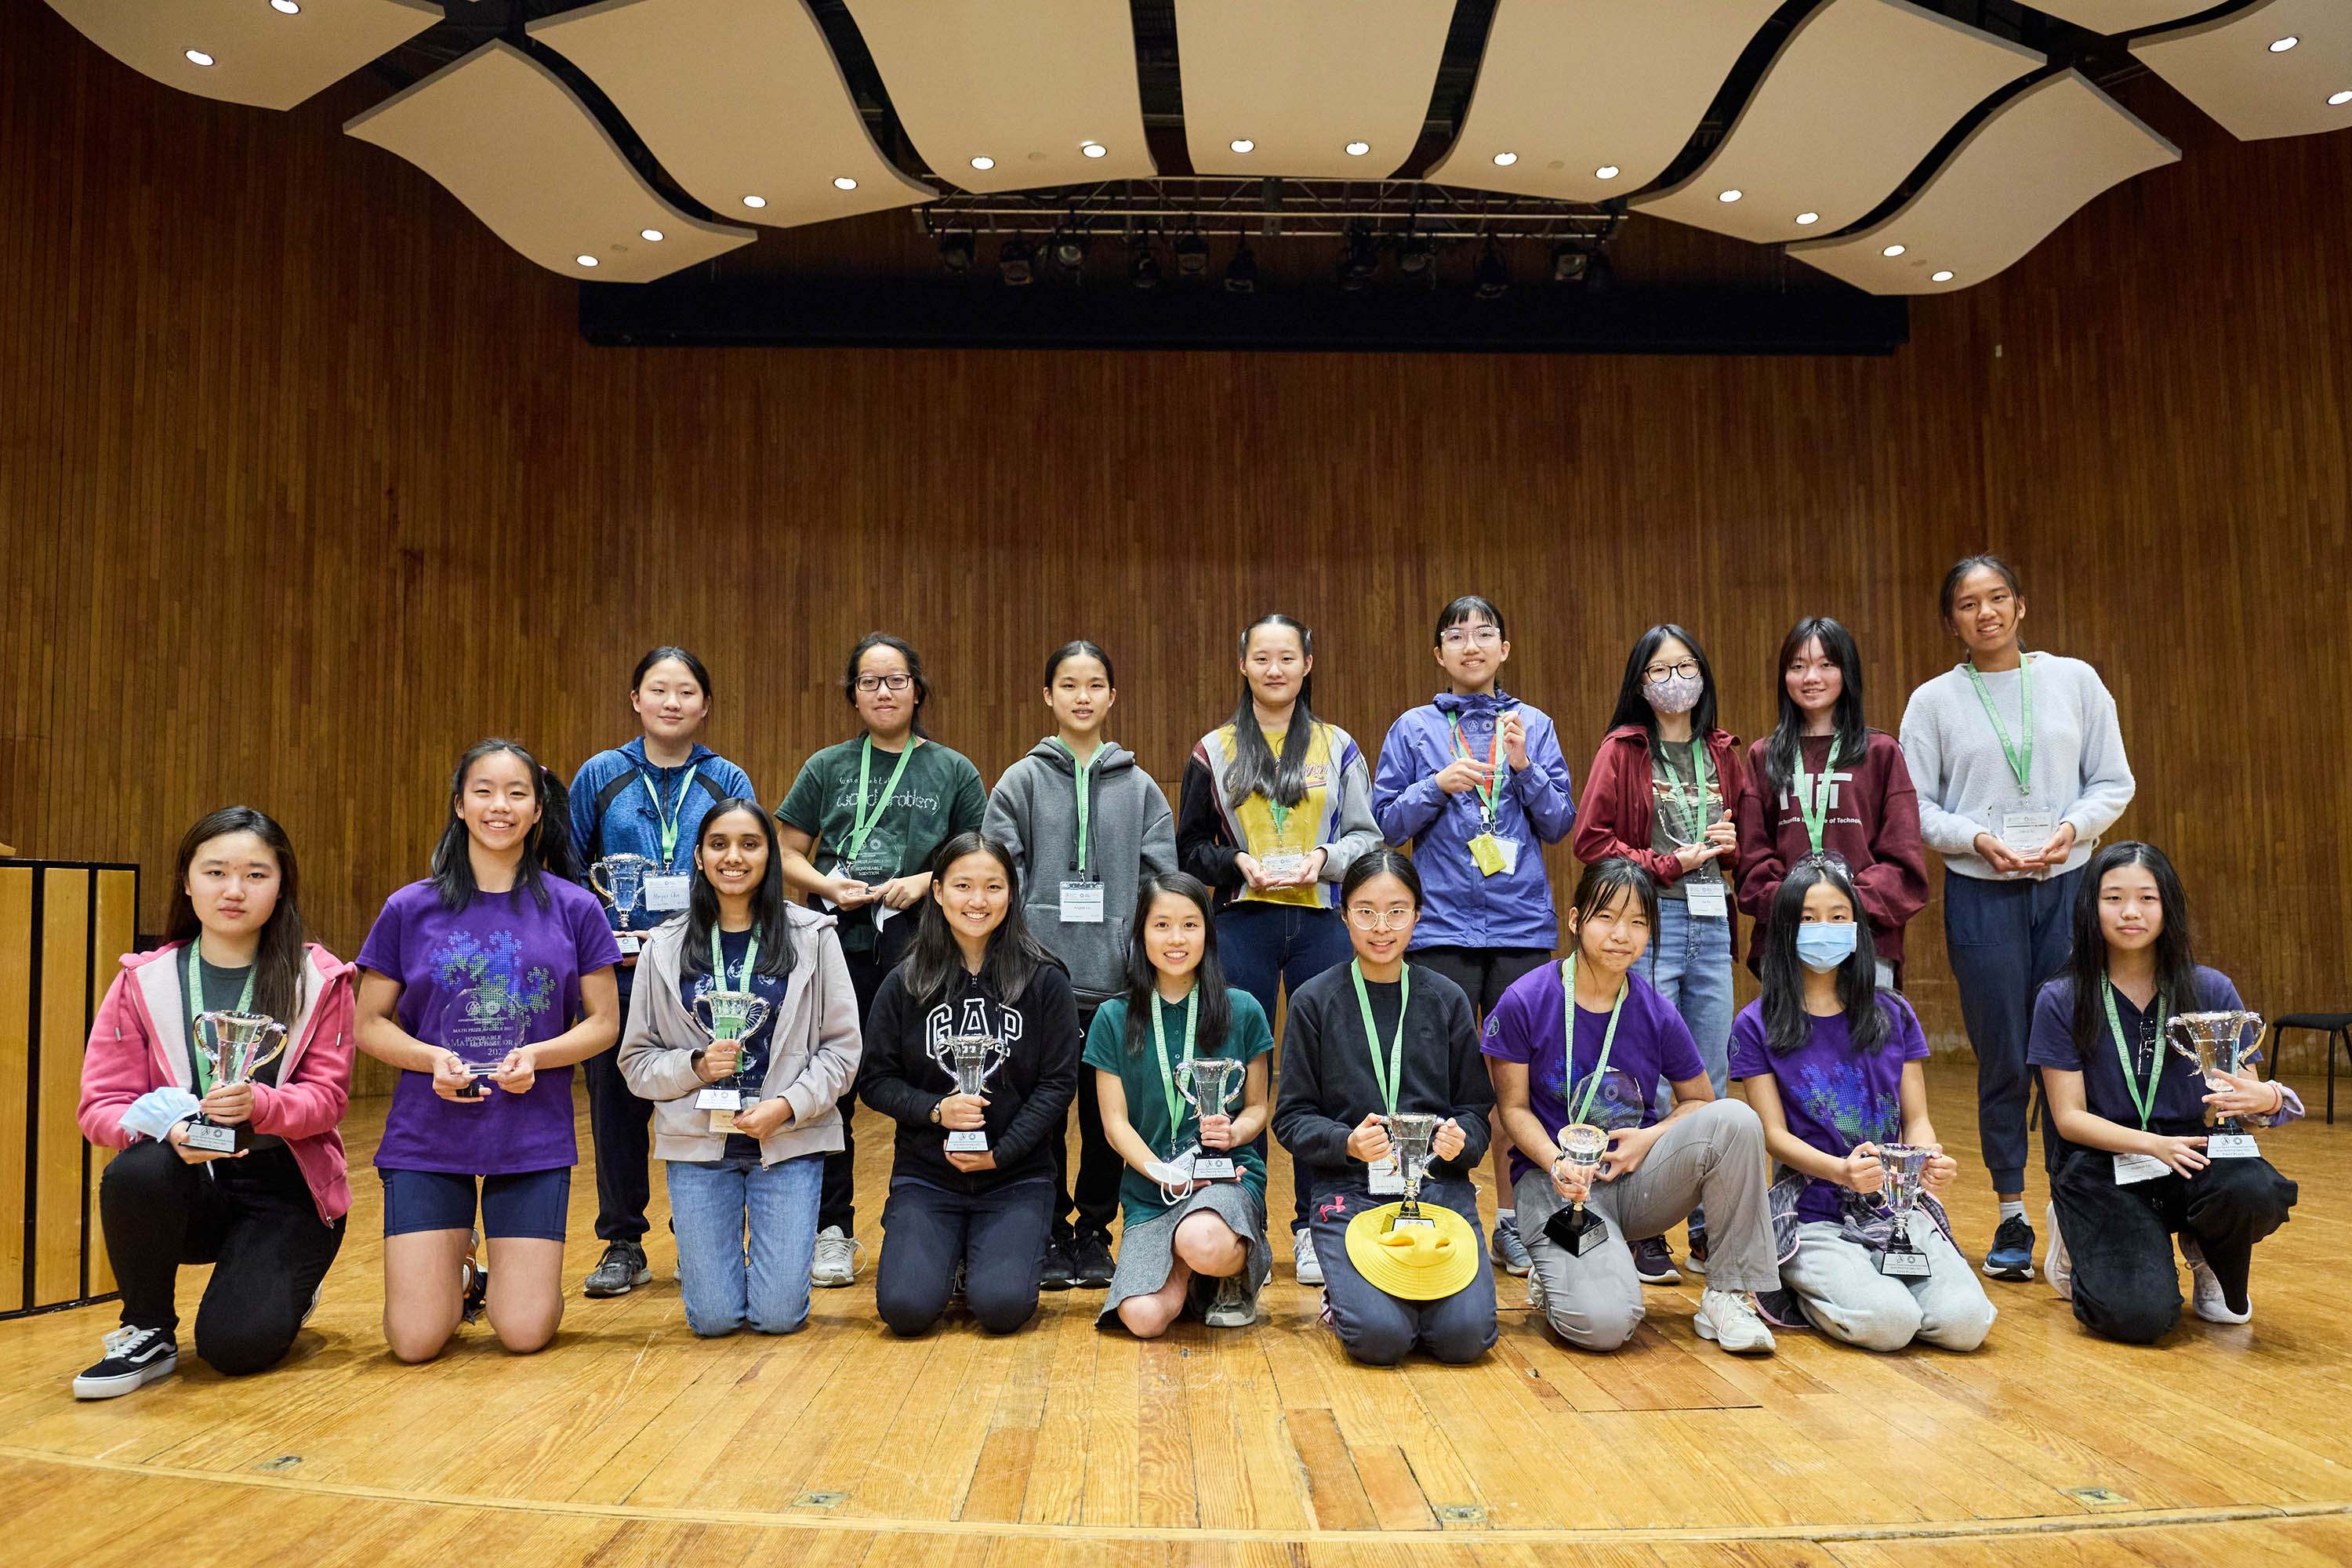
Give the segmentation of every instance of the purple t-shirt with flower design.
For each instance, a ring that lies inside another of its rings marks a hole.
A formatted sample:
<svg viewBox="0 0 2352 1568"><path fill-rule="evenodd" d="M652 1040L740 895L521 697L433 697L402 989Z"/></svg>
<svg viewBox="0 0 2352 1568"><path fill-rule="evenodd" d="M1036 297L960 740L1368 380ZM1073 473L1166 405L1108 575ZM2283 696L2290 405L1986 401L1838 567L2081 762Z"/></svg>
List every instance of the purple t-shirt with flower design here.
<svg viewBox="0 0 2352 1568"><path fill-rule="evenodd" d="M1920 1025L1908 1004L1898 994L1882 990L1876 994L1890 1025L1877 1047L1866 1054L1855 1051L1844 1016L1811 1017L1809 1039L1781 1056L1769 1050L1760 1000L1748 1005L1737 1016L1730 1037L1729 1077L1744 1080L1765 1075L1773 1077L1789 1131L1802 1142L1841 1159L1860 1144L1900 1142L1904 1130L1899 1090L1906 1064L1930 1054ZM1837 1222L1843 1212L1845 1189L1835 1183L1810 1177L1797 1210L1800 1220Z"/></svg>
<svg viewBox="0 0 2352 1568"><path fill-rule="evenodd" d="M510 1030L514 1045L545 1041L562 1034L581 1011L580 977L617 964L621 957L599 900L570 881L546 877L550 905L543 910L525 887L508 894L478 894L463 910L447 910L430 880L411 883L388 900L359 953L358 965L402 982L397 1016L404 1029L419 1040L470 1053L457 1043L469 1030L476 1039ZM488 1175L572 1167L577 1161L572 1092L572 1068L540 1070L530 1089L519 1097L489 1086L478 1104L453 1104L435 1093L430 1074L403 1071L375 1158L376 1167Z"/></svg>

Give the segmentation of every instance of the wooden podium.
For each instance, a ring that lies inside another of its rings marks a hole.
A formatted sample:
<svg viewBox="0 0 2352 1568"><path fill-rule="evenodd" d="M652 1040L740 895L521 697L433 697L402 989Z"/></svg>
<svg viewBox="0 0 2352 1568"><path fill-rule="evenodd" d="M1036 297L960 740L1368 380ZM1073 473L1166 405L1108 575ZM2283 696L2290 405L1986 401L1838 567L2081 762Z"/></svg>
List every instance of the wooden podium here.
<svg viewBox="0 0 2352 1568"><path fill-rule="evenodd" d="M78 1304L114 1291L96 1210L99 1177L111 1151L94 1149L82 1139L76 1119L84 1048L94 1013L134 941L140 871L133 865L31 860L0 860L0 1318Z"/></svg>

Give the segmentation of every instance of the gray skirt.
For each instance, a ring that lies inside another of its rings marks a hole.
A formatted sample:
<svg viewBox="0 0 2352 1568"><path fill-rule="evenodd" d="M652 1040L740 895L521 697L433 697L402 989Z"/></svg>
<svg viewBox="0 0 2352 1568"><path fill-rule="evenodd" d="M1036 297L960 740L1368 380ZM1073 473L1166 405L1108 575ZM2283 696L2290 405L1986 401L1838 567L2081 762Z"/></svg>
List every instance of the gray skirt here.
<svg viewBox="0 0 2352 1568"><path fill-rule="evenodd" d="M1244 1243L1246 1258L1242 1274L1244 1289L1254 1298L1270 1274L1273 1256L1265 1234L1265 1207L1243 1182L1222 1182L1204 1184L1152 1221L1123 1231L1115 1272L1097 1323L1115 1319L1118 1306L1130 1297L1154 1294L1167 1284L1174 1264L1173 1238L1183 1218L1202 1210L1215 1215ZM1201 1317L1214 1299L1220 1279L1195 1274L1189 1290L1186 1310L1191 1316Z"/></svg>

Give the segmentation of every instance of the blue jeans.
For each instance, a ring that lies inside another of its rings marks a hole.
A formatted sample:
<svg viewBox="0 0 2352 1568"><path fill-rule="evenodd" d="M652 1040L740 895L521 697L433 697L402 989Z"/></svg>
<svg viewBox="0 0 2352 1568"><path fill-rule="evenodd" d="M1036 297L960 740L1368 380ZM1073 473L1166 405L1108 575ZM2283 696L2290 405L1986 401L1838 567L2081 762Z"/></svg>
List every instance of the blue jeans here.
<svg viewBox="0 0 2352 1568"><path fill-rule="evenodd" d="M1277 993L1286 989L1291 994L1315 976L1349 961L1353 952L1342 914L1339 910L1261 903L1234 903L1215 915L1219 953L1228 983L1245 990L1258 1002L1271 1027L1276 1016ZM1303 1162L1294 1162L1294 1230L1308 1226L1312 1170ZM1266 1137L1262 1133L1254 1145L1263 1159L1266 1152ZM1269 1221L1276 1209L1269 1200ZM1279 1040L1274 1060L1280 1061Z"/></svg>
<svg viewBox="0 0 2352 1568"><path fill-rule="evenodd" d="M725 1336L748 1324L758 1333L794 1333L805 1325L810 1307L813 1251L825 1159L820 1153L763 1165L755 1158L727 1158L712 1162L665 1162L680 1271L681 1296L688 1326L697 1336Z"/></svg>
<svg viewBox="0 0 2352 1568"><path fill-rule="evenodd" d="M1674 1005L1692 1034L1717 1098L1726 1093L1728 1057L1728 1038L1734 1018L1730 918L1723 917L1691 918L1685 899L1660 899L1658 928L1643 967L1644 977ZM1671 1109L1672 1089L1662 1081L1658 1091L1661 1110Z"/></svg>
<svg viewBox="0 0 2352 1568"><path fill-rule="evenodd" d="M1965 1026L1979 1066L1978 1100L1982 1154L1997 1194L2021 1193L2028 1150L2026 1129L2031 1077L2026 1052L2035 999L2042 984L2065 964L2071 953L2071 912L2083 868L2044 880L1988 880L1947 871L1944 887L1948 954L1957 982ZM2055 1144L2048 1140L2052 1165L2055 1165Z"/></svg>

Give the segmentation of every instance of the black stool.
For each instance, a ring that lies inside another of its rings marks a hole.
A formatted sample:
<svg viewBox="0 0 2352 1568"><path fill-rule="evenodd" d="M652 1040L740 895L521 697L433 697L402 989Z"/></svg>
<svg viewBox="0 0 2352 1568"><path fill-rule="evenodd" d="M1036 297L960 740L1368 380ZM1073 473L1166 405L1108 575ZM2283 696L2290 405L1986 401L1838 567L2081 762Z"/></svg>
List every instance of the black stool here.
<svg viewBox="0 0 2352 1568"><path fill-rule="evenodd" d="M2284 1048L2284 1034L2290 1029L2310 1030L2332 1037L2326 1047L2327 1060L2326 1123L2333 1123L2336 1068L2336 1051L2340 1043L2347 1064L2352 1066L2352 1013L2311 1013L2292 1015L2273 1020L2272 1027L2274 1034L2281 1037L2278 1043L2282 1053ZM2273 1062L2273 1076L2277 1072Z"/></svg>

